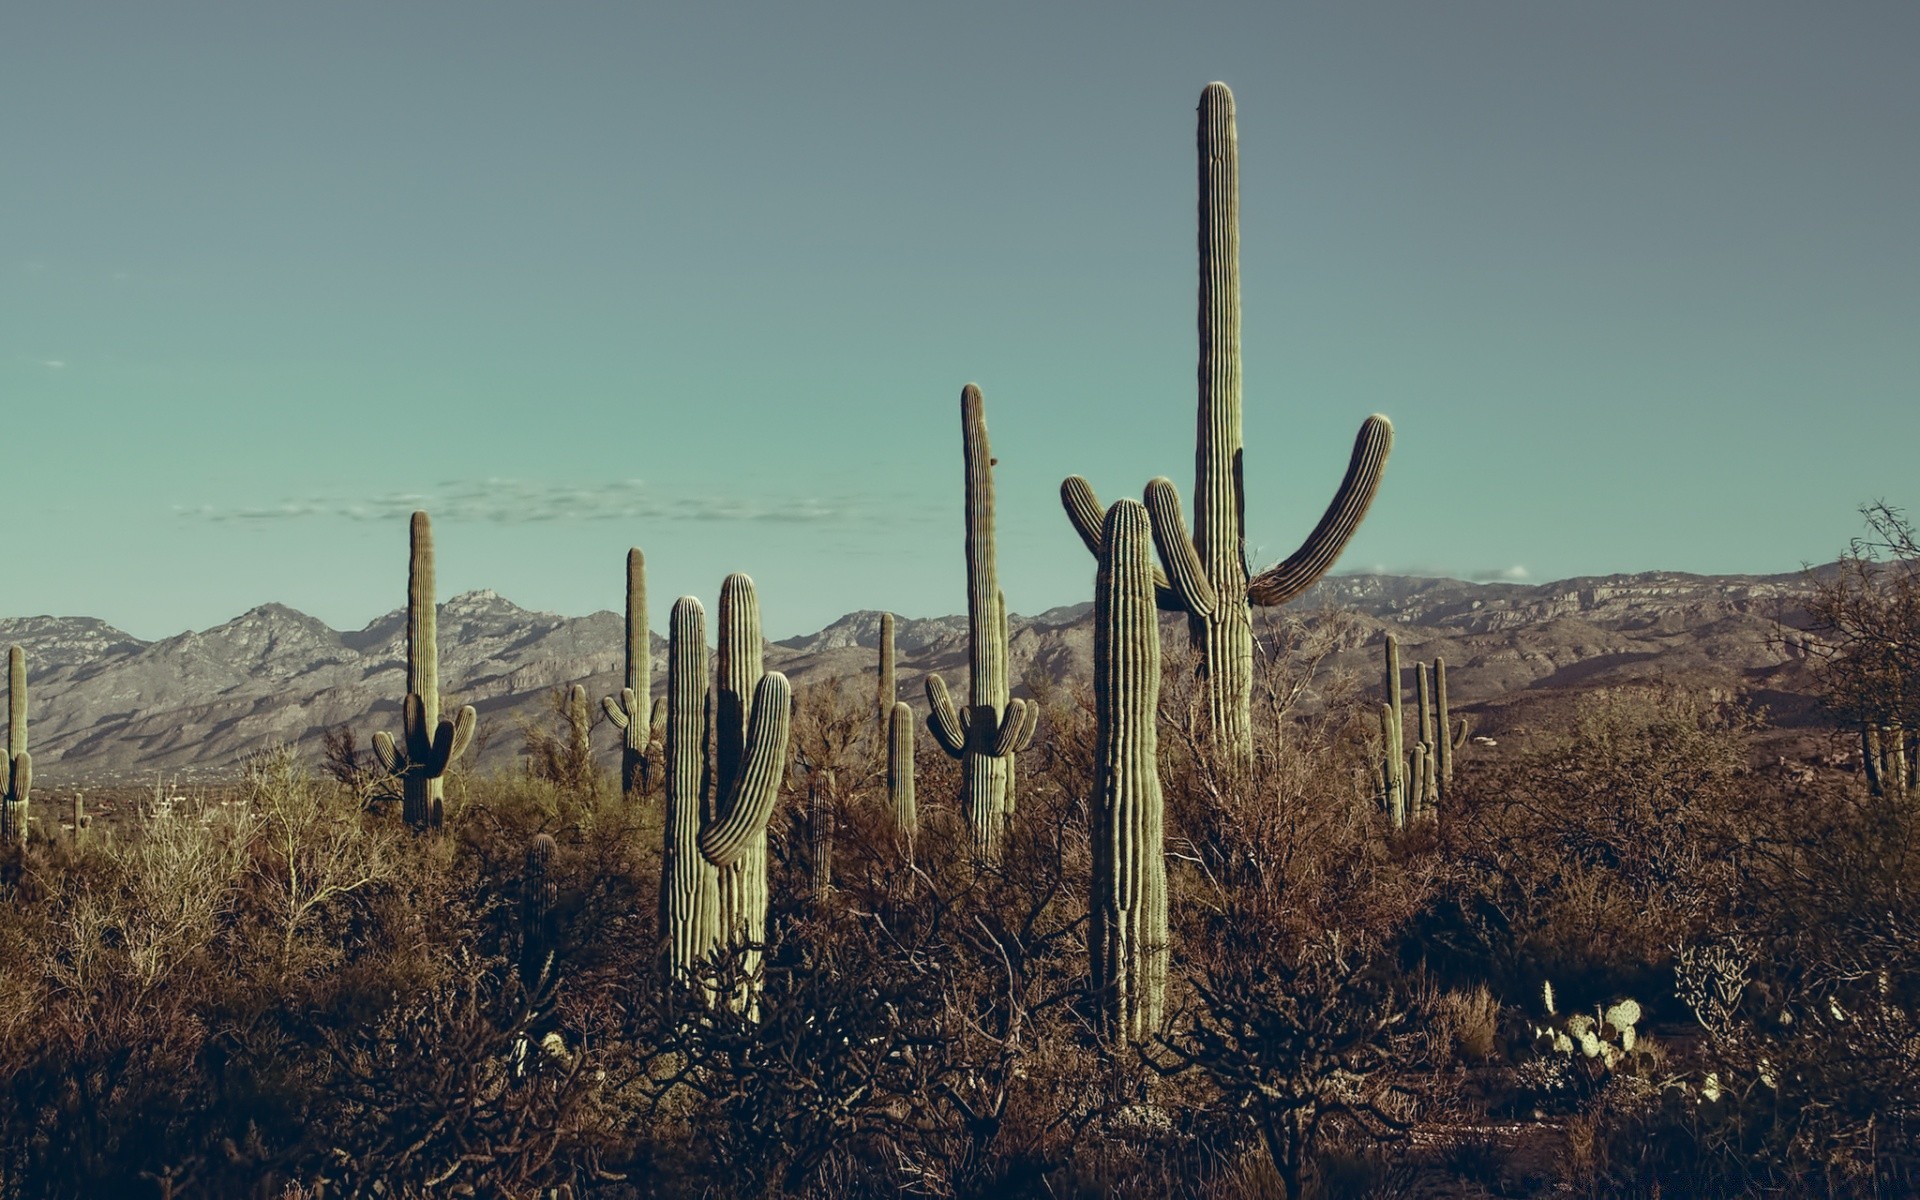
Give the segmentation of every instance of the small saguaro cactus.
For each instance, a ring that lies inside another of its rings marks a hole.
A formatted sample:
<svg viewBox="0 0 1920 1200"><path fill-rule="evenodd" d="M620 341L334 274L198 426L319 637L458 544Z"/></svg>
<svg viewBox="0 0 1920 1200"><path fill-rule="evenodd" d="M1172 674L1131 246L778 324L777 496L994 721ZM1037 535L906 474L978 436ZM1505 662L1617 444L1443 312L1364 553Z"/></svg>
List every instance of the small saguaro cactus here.
<svg viewBox="0 0 1920 1200"><path fill-rule="evenodd" d="M25 658L22 646L11 645L8 654L8 694L9 716L4 772L0 774L0 784L4 784L3 801L0 805L0 843L25 844L27 833L32 770L32 760L28 748L28 698Z"/></svg>
<svg viewBox="0 0 1920 1200"><path fill-rule="evenodd" d="M784 674L764 671L757 600L749 577L737 573L727 578L721 593L719 654L713 695L708 696L704 611L696 598L683 596L674 606L670 625L667 736L667 815L662 882L662 912L669 964L676 978L687 979L702 959L729 944L746 946L743 966L750 974L760 960L756 946L764 940L767 899L766 834L785 773L791 722L791 688Z"/></svg>
<svg viewBox="0 0 1920 1200"><path fill-rule="evenodd" d="M1330 505L1303 544L1285 561L1256 575L1249 571L1245 553L1239 267L1237 139L1233 98L1225 84L1215 82L1204 89L1199 108L1199 386L1193 535L1188 535L1174 483L1162 476L1147 484L1145 498L1164 571L1154 572L1158 607L1188 614L1191 642L1201 652L1214 744L1228 766L1251 763L1252 605L1281 606L1306 590L1332 566L1364 517L1377 490L1392 439L1392 424L1380 414L1365 419L1356 438L1346 474ZM1103 510L1089 482L1075 475L1063 481L1061 493L1066 513L1084 542L1097 556Z"/></svg>
<svg viewBox="0 0 1920 1200"><path fill-rule="evenodd" d="M407 633L407 691L402 710L402 738L399 745L385 730L373 734L373 750L381 768L402 781L403 811L407 823L417 830L438 830L444 816L444 775L471 742L476 722L473 706L462 706L452 721L441 719L437 651L433 542L428 514L416 511L411 517Z"/></svg>
<svg viewBox="0 0 1920 1200"><path fill-rule="evenodd" d="M1038 706L1021 699L1010 699L1007 613L1004 595L997 584L992 467L982 395L971 382L962 389L961 408L965 478L965 515L970 657L969 705L957 710L940 675L929 674L925 686L931 709L927 725L944 752L962 762L962 797L977 857L988 861L998 856L1000 838L1014 803L1010 785L1014 755L1031 744L1038 718Z"/></svg>
<svg viewBox="0 0 1920 1200"><path fill-rule="evenodd" d="M1383 806L1394 829L1436 818L1450 783L1455 753L1465 745L1471 727L1465 717L1454 727L1448 709L1445 661L1437 656L1433 664L1416 663L1416 740L1411 750L1405 746L1400 657L1397 638L1390 633L1385 636L1385 700L1380 709L1382 739L1381 756L1374 771Z"/></svg>
<svg viewBox="0 0 1920 1200"><path fill-rule="evenodd" d="M666 717L666 698L651 699L651 674L650 639L647 616L644 557L637 546L628 551L625 638L625 683L619 696L602 697L602 707L610 723L623 732L622 791L628 800L638 799L649 786L649 751L662 746Z"/></svg>
<svg viewBox="0 0 1920 1200"><path fill-rule="evenodd" d="M1403 828L1407 825L1412 807L1409 797L1403 734L1404 727L1400 678L1400 657L1397 637L1389 633L1385 638L1385 686L1386 700L1381 709L1382 743L1379 776L1384 807L1392 828Z"/></svg>
<svg viewBox="0 0 1920 1200"><path fill-rule="evenodd" d="M904 702L896 702L890 710L886 775L891 815L896 832L907 840L909 860L913 839L917 833L917 814L915 796L915 753L914 718L911 707Z"/></svg>
<svg viewBox="0 0 1920 1200"><path fill-rule="evenodd" d="M537 992L552 979L555 949L554 911L558 888L551 876L551 866L557 848L552 836L540 832L528 844L522 879L520 980L529 993Z"/></svg>
<svg viewBox="0 0 1920 1200"><path fill-rule="evenodd" d="M1863 764L1870 793L1876 797L1903 796L1920 791L1920 773L1913 765L1920 762L1920 736L1897 723L1880 723L1862 722L1860 726Z"/></svg>
<svg viewBox="0 0 1920 1200"><path fill-rule="evenodd" d="M1104 515L1096 590L1094 687L1097 715L1089 940L1092 986L1104 1031L1114 1040L1141 1043L1158 1030L1163 1014L1169 954L1162 795L1158 773L1156 715L1160 686L1160 652L1147 511L1137 502L1121 499Z"/></svg>

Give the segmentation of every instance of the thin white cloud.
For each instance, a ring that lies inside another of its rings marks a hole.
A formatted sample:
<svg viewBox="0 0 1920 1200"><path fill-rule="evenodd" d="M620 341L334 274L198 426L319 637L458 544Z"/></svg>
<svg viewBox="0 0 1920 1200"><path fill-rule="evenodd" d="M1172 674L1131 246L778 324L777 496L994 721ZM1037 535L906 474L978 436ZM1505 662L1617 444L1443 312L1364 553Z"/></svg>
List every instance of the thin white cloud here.
<svg viewBox="0 0 1920 1200"><path fill-rule="evenodd" d="M703 522L819 523L848 520L899 519L903 506L880 503L873 498L852 495L780 497L658 495L637 479L582 486L517 479L491 479L449 482L430 492L402 492L369 497L310 497L257 507L175 506L181 516L216 521L273 521L317 517L380 521L402 518L420 508L449 520L512 524L638 519Z"/></svg>
<svg viewBox="0 0 1920 1200"><path fill-rule="evenodd" d="M1520 583L1529 581L1533 577L1527 566L1516 564L1504 568L1484 570L1476 572L1469 578L1476 582L1499 582Z"/></svg>
<svg viewBox="0 0 1920 1200"><path fill-rule="evenodd" d="M42 365L51 369L61 369L65 368L67 364L65 360L52 359L50 360L43 360Z"/></svg>

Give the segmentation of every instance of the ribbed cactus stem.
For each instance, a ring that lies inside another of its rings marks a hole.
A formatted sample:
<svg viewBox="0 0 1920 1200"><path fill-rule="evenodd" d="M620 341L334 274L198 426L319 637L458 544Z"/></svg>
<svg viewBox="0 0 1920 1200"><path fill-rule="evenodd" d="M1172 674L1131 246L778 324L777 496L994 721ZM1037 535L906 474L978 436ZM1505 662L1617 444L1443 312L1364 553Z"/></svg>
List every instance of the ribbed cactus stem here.
<svg viewBox="0 0 1920 1200"><path fill-rule="evenodd" d="M713 773L716 822L727 823L734 815L729 806L738 792L737 783L746 765L747 734L756 690L765 673L760 611L752 579L741 572L725 578L720 592L715 681L715 761ZM741 936L739 931L751 925L755 911L763 927L766 902L767 845L764 821L750 836L738 863L720 872L721 938ZM752 928L749 942L763 940L763 928Z"/></svg>
<svg viewBox="0 0 1920 1200"><path fill-rule="evenodd" d="M1245 558L1239 265L1237 133L1232 93L1223 83L1208 84L1201 97L1197 134L1198 166L1199 348L1193 532L1190 538L1180 517L1178 494L1169 480L1157 479L1148 485L1147 501L1164 570L1155 576L1157 604L1189 615L1191 641L1201 654L1213 740L1227 766L1251 763L1252 605L1273 606L1286 603L1307 589L1331 567L1363 518L1376 492L1392 438L1391 423L1377 414L1366 419L1357 435L1344 479L1313 531L1289 558L1257 575L1251 575ZM1090 549L1099 554L1099 502L1085 480L1072 476L1061 488L1068 516Z"/></svg>
<svg viewBox="0 0 1920 1200"><path fill-rule="evenodd" d="M1879 798L1885 795L1885 783L1882 775L1880 755L1880 735L1878 727L1869 722L1862 722L1860 728L1863 766L1870 794Z"/></svg>
<svg viewBox="0 0 1920 1200"><path fill-rule="evenodd" d="M1159 1029L1163 1016L1169 953L1162 797L1158 774L1156 717L1160 680L1159 641L1147 510L1135 501L1121 500L1105 516L1095 596L1095 697L1097 718L1089 939L1093 989L1105 1033L1117 1041L1143 1043Z"/></svg>
<svg viewBox="0 0 1920 1200"><path fill-rule="evenodd" d="M1435 747L1437 758L1437 800L1444 805L1448 788L1451 783L1453 766L1453 733L1448 702L1446 667L1445 659L1436 655L1433 665L1434 702L1436 726Z"/></svg>
<svg viewBox="0 0 1920 1200"><path fill-rule="evenodd" d="M0 814L0 843L22 845L26 842L29 814L32 762L28 747L28 704L27 675L23 648L15 643L8 650L8 728L5 760L0 766Z"/></svg>
<svg viewBox="0 0 1920 1200"><path fill-rule="evenodd" d="M881 613L879 628L877 695L877 711L880 730L884 736L888 730L897 697L895 637L895 617L891 612Z"/></svg>
<svg viewBox="0 0 1920 1200"><path fill-rule="evenodd" d="M1430 667L1423 663L1416 663L1416 679L1418 744L1422 750L1424 764L1432 766L1437 760L1434 744L1435 732ZM1432 815L1437 803L1436 789L1430 785L1429 773L1424 770L1416 773L1420 815L1424 818Z"/></svg>
<svg viewBox="0 0 1920 1200"><path fill-rule="evenodd" d="M530 841L525 859L522 879L520 976L523 986L530 992L538 990L552 978L555 941L553 925L557 886L550 873L557 846L551 836L541 832Z"/></svg>
<svg viewBox="0 0 1920 1200"><path fill-rule="evenodd" d="M587 693L584 685L576 683L570 687L567 698L567 721L570 751L574 763L583 764L590 773L592 769L591 746L591 719Z"/></svg>
<svg viewBox="0 0 1920 1200"><path fill-rule="evenodd" d="M958 711L939 676L928 676L929 727L946 752L962 761L962 802L972 834L976 857L988 861L998 857L1000 840L1011 806L1009 787L1011 757L1031 741L1032 731L1024 701L1010 699L1008 625L1004 595L997 584L994 535L993 460L990 451L982 396L976 385L967 384L961 394L961 415L965 477L965 542L967 561L970 670L969 705Z"/></svg>
<svg viewBox="0 0 1920 1200"><path fill-rule="evenodd" d="M718 873L697 849L700 832L707 818L706 792L709 781L707 746L711 719L704 609L697 599L688 595L677 600L670 615L668 663L668 703L665 736L666 776L666 810L661 903L663 939L672 978L687 981L701 961L713 951L719 940Z"/></svg>
<svg viewBox="0 0 1920 1200"><path fill-rule="evenodd" d="M896 702L890 710L888 736L887 780L891 816L896 832L906 839L909 859L912 855L912 841L917 833L917 813L915 797L915 740L913 711L906 702Z"/></svg>
<svg viewBox="0 0 1920 1200"><path fill-rule="evenodd" d="M1396 636L1390 633L1385 636L1385 684L1386 702L1383 712L1383 735L1386 782L1385 805L1393 828L1404 828L1412 817L1415 804L1409 792L1406 765L1399 644Z"/></svg>
<svg viewBox="0 0 1920 1200"><path fill-rule="evenodd" d="M718 797L716 819L701 831L699 852L717 871L720 944L741 948L740 966L749 978L758 971L766 938L767 888L766 853L767 829L785 773L791 720L791 690L787 678L776 671L761 674L751 699L749 725L743 739L743 750L728 792ZM730 1000L737 1011L754 1012L751 996L744 991Z"/></svg>
<svg viewBox="0 0 1920 1200"><path fill-rule="evenodd" d="M389 733L374 734L374 754L384 769L402 781L403 811L408 824L420 831L438 830L444 821L444 774L469 745L477 722L474 708L463 705L453 721L442 720L438 677L433 542L428 514L418 510L411 518L407 630L407 693L402 706L402 738L398 746Z"/></svg>
<svg viewBox="0 0 1920 1200"><path fill-rule="evenodd" d="M622 792L630 800L640 799L650 783L649 751L659 746L664 735L665 701L654 702L651 697L651 653L647 609L644 555L638 547L630 549L627 556L624 685L619 697L602 697L602 707L610 722L623 733Z"/></svg>

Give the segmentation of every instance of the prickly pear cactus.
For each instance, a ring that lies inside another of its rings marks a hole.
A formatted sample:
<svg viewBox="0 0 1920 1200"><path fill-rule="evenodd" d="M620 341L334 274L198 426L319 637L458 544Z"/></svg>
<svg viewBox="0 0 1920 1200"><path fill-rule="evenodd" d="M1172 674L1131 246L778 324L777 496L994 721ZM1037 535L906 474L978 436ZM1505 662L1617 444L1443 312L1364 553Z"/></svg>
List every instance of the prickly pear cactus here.
<svg viewBox="0 0 1920 1200"><path fill-rule="evenodd" d="M1164 571L1154 574L1159 607L1189 614L1192 644L1201 651L1213 738L1228 765L1246 765L1253 758L1250 717L1253 657L1251 605L1278 606L1300 595L1331 567L1364 517L1378 487L1392 439L1391 422L1379 415L1367 417L1356 438L1345 476L1330 505L1303 544L1286 561L1254 575L1246 562L1243 517L1237 138L1233 97L1226 85L1215 82L1202 91L1198 121L1200 358L1193 535L1188 536L1175 486L1163 476L1147 484L1145 498ZM1087 480L1073 475L1061 485L1066 513L1088 548L1098 555L1103 509Z"/></svg>
<svg viewBox="0 0 1920 1200"><path fill-rule="evenodd" d="M976 857L984 861L995 859L1013 800L1009 785L1014 755L1032 743L1039 710L1022 699L1010 699L1007 614L1004 595L997 584L992 467L982 395L976 385L967 384L960 397L963 440L970 656L970 704L957 710L942 679L937 674L926 677L926 690L931 709L927 725L944 751L962 762L963 782L962 799L973 837Z"/></svg>
<svg viewBox="0 0 1920 1200"><path fill-rule="evenodd" d="M602 707L610 723L623 732L622 791L629 801L642 797L650 783L649 751L659 752L664 740L667 698L651 699L650 633L648 629L644 556L638 547L629 549L627 561L625 644L625 681L619 696L602 697Z"/></svg>
<svg viewBox="0 0 1920 1200"><path fill-rule="evenodd" d="M1162 794L1158 775L1156 714L1160 685L1160 645L1153 586L1148 513L1137 501L1121 500L1104 516L1095 601L1094 689L1097 715L1096 770L1092 808L1092 894L1090 898L1089 951L1094 996L1107 1036L1123 1042L1143 1042L1159 1029L1163 1016L1169 953Z"/></svg>
<svg viewBox="0 0 1920 1200"><path fill-rule="evenodd" d="M444 819L444 775L471 742L476 722L475 709L463 705L453 721L442 720L438 673L433 542L428 514L418 510L411 518L407 638L407 691L402 710L403 729L400 744L384 731L373 734L374 755L384 770L402 782L403 812L407 823L420 832L440 829Z"/></svg>
<svg viewBox="0 0 1920 1200"><path fill-rule="evenodd" d="M18 644L10 646L8 654L8 694L9 716L5 761L0 766L0 820L0 842L23 846L27 836L32 769L32 760L28 748L28 694L24 651Z"/></svg>

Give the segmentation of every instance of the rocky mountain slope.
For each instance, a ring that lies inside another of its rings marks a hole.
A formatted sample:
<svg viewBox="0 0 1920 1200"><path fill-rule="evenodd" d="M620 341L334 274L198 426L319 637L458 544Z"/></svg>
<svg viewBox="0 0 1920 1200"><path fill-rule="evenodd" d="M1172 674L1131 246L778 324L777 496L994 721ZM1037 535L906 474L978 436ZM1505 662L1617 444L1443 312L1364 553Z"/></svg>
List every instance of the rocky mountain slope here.
<svg viewBox="0 0 1920 1200"><path fill-rule="evenodd" d="M1327 663L1377 687L1379 631L1396 631L1408 662L1446 656L1455 709L1474 709L1484 731L1522 730L1540 704L1599 686L1661 677L1724 698L1743 696L1766 704L1778 724L1806 724L1815 718L1811 675L1779 642L1781 626L1799 623L1804 576L1702 576L1659 572L1524 585L1367 575L1328 578L1292 609L1313 626L1347 612L1350 644ZM404 679L404 617L397 610L354 632L341 632L283 605L264 605L219 626L147 643L88 617L0 619L0 643L19 642L30 658L32 736L37 786L58 788L225 774L247 753L276 742L290 742L316 755L325 730L346 724L363 747L374 729L396 729ZM441 673L446 697L477 706L482 716L480 766L504 765L520 752L522 723L545 718L548 689L581 681L596 698L619 687L622 618L609 611L576 618L525 610L487 590L454 596L440 608ZM1089 605L1010 619L1015 679L1087 680L1092 673ZM852 612L818 633L771 644L766 662L801 684L874 671L879 613ZM920 679L931 670L963 684L966 670L966 619L953 616L896 623L902 697L923 707ZM656 690L664 687L664 640L654 637ZM594 735L612 759L613 733L602 725ZM1169 646L1183 643L1178 620L1168 618Z"/></svg>

